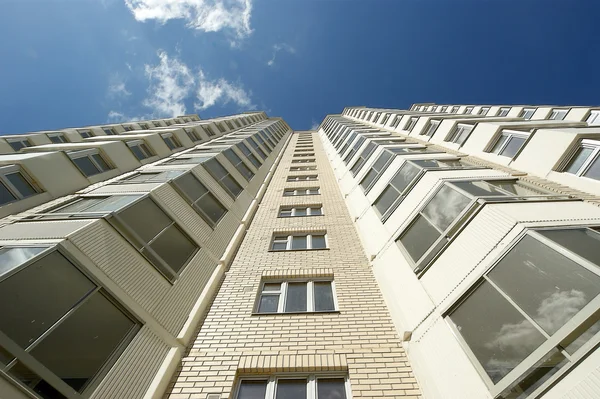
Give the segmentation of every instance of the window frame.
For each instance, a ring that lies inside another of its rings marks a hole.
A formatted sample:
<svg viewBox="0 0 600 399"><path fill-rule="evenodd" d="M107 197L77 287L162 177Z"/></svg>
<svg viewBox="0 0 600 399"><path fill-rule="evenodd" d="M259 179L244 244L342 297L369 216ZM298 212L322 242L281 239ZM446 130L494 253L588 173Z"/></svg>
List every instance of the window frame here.
<svg viewBox="0 0 600 399"><path fill-rule="evenodd" d="M86 178L102 174L115 169L114 165L111 164L105 157L100 149L92 148L88 149L67 151L66 154L69 158L73 164ZM88 159L99 172L89 175L87 175L75 162L76 159L80 159L82 158L88 158ZM93 155L96 155L101 158L108 167L108 169L104 170L103 166L98 163L96 159L94 159Z"/></svg>
<svg viewBox="0 0 600 399"><path fill-rule="evenodd" d="M593 110L590 110L586 118L585 122L590 126L596 126L600 125L600 110L596 109L591 109Z"/></svg>
<svg viewBox="0 0 600 399"><path fill-rule="evenodd" d="M23 391L28 393L34 397L38 397L34 390L21 382L7 372L16 362L20 362L61 394L68 399L79 399L90 396L126 350L145 323L140 319L106 287L84 268L77 259L73 256L59 243L38 242L40 243L20 243L0 245L0 249L9 248L42 247L46 248L4 274L0 278L0 282L8 279L16 274L55 252L65 258L67 262L86 278L95 287L84 295L79 301L71 305L70 309L50 326L33 342L26 348L22 347L0 330L0 348L5 348L14 358L6 365L0 364L0 375ZM63 324L74 312L85 304L95 295L101 295L127 318L132 321L133 326L108 356L97 372L85 385L81 393L75 390L30 353L50 334Z"/></svg>
<svg viewBox="0 0 600 399"><path fill-rule="evenodd" d="M550 115L548 117L549 120L554 120L561 121L565 119L570 109L566 108L553 108L551 111Z"/></svg>
<svg viewBox="0 0 600 399"><path fill-rule="evenodd" d="M320 191L320 187L301 187L299 188L284 188L283 195L284 197L293 196L299 196L316 195L320 195L321 193ZM310 192L310 190L315 190L318 192L314 193ZM305 194L301 194L302 190Z"/></svg>
<svg viewBox="0 0 600 399"><path fill-rule="evenodd" d="M314 181L318 181L318 174L313 174L307 175L309 174L305 175L293 175L287 176L286 181L287 182L295 182Z"/></svg>
<svg viewBox="0 0 600 399"><path fill-rule="evenodd" d="M427 125L427 129L424 130L419 134L427 137L431 137L435 134L439 127L441 123L441 120L430 120Z"/></svg>
<svg viewBox="0 0 600 399"><path fill-rule="evenodd" d="M418 122L419 118L420 117L410 117L406 124L404 126L402 130L412 132L412 131Z"/></svg>
<svg viewBox="0 0 600 399"><path fill-rule="evenodd" d="M339 305L337 299L337 294L333 275L327 277L305 277L265 279L261 280L253 309L253 315L260 316L268 315L289 314L324 313L335 313L339 312ZM306 307L306 311L285 312L285 308L289 283L306 283L306 293L307 300ZM333 298L334 310L315 310L315 301L314 282L326 282L330 283ZM277 312L260 312L259 309L262 296L269 296L276 295L279 297ZM270 291L264 289L265 284L273 284L281 284L279 290L274 290Z"/></svg>
<svg viewBox="0 0 600 399"><path fill-rule="evenodd" d="M321 204L311 204L307 205L284 205L279 207L278 214L278 218L302 217L317 216L324 216L323 205ZM305 215L296 215L298 209L305 209ZM319 209L319 213L313 214L313 210ZM289 211L290 215L284 215L281 213Z"/></svg>
<svg viewBox="0 0 600 399"><path fill-rule="evenodd" d="M170 179L167 181L173 188L190 206L205 222L210 228L214 230L230 211L215 194L190 170ZM179 187L177 180L183 177L189 173L206 191L206 193L202 194L199 198L194 200ZM203 208L201 204L204 197L212 197L212 200L216 202L225 211L217 220L213 220Z"/></svg>
<svg viewBox="0 0 600 399"><path fill-rule="evenodd" d="M175 135L171 132L167 133L164 133L160 134L161 137L164 143L166 144L170 151L176 151L181 148L183 148L182 144ZM173 143L170 146L169 142Z"/></svg>
<svg viewBox="0 0 600 399"><path fill-rule="evenodd" d="M460 145L458 146L463 146L469 138L476 126L477 125L473 124L474 125L462 123L458 123L454 128L445 141L451 142ZM461 138L466 130L466 135L462 141L457 140Z"/></svg>
<svg viewBox="0 0 600 399"><path fill-rule="evenodd" d="M498 115L496 116L503 117L507 116L511 109L510 107L501 107L498 112Z"/></svg>
<svg viewBox="0 0 600 399"><path fill-rule="evenodd" d="M29 198L44 192L20 165L15 164L13 165L4 165L0 166L0 184L4 185L4 186L15 199L5 203L0 203L0 206L8 205L24 199ZM25 195L19 191L15 185L11 183L7 176L13 174L19 174L28 185L30 186L34 193L30 195Z"/></svg>
<svg viewBox="0 0 600 399"><path fill-rule="evenodd" d="M151 148L144 140L140 139L134 140L129 140L125 142L125 143L132 153L140 162L144 160L148 159L156 155ZM145 157L141 158L133 151L132 147L136 147Z"/></svg>
<svg viewBox="0 0 600 399"><path fill-rule="evenodd" d="M598 180L584 175L595 162L600 162L599 158L600 154L600 140L583 139L579 141L579 142L577 147L570 151L566 161L564 164L564 167L560 168L561 172L570 174L575 176L598 181ZM567 171L579 151L584 148L592 150L592 153L590 154L579 168L576 173L572 173Z"/></svg>
<svg viewBox="0 0 600 399"><path fill-rule="evenodd" d="M536 109L534 108L523 108L519 115L519 117L520 117L526 120L531 120L534 115L536 111Z"/></svg>
<svg viewBox="0 0 600 399"><path fill-rule="evenodd" d="M325 379L334 378L344 379L344 383L346 399L353 399L350 381L347 372L320 372L318 373L279 373L263 375L258 375L254 374L246 376L247 375L242 375L238 378L234 388L232 398L237 399L245 399L238 396L242 381L266 381L267 383L266 394L264 399L275 399L277 381L280 379L307 379L307 399L316 399L317 389L317 381L321 378ZM276 398L279 399L286 399L284 398Z"/></svg>
<svg viewBox="0 0 600 399"><path fill-rule="evenodd" d="M54 144L70 143L69 142L69 141L63 132L56 132L54 133L48 133L47 136L50 141ZM56 138L58 140L56 141L52 140L52 138Z"/></svg>
<svg viewBox="0 0 600 399"><path fill-rule="evenodd" d="M84 139L96 136L95 135L91 129L79 129L77 131L82 138L83 139Z"/></svg>
<svg viewBox="0 0 600 399"><path fill-rule="evenodd" d="M26 137L20 137L14 138L7 138L5 139L6 141L9 145L15 152L19 152L21 149L34 146L33 145L30 139ZM18 142L18 149L12 144L17 144Z"/></svg>
<svg viewBox="0 0 600 399"><path fill-rule="evenodd" d="M505 292L487 276L499 265L524 238L528 236L575 263L582 268L600 277L600 270L597 265L556 242L542 235L538 231L559 230L592 229L597 231L597 225L565 225L559 226L526 228L515 237L500 254L494 257L486 268L476 280L459 295L455 301L442 311L442 317L452 332L461 348L486 385L493 398L506 393L534 372L529 371L542 362L552 351L560 346L570 335L581 333L577 338L585 333L589 323L600 308L600 294L592 299L562 326L552 334L541 332L545 340L515 367L495 384L491 379L451 319L451 314L455 311L485 282L489 284L522 316L533 325L534 329L539 332L543 330L536 321L511 298L509 294ZM568 372L600 344L600 332L596 332L592 337L572 354L567 352L565 348L558 351L569 361L531 392L526 397L536 398L558 382L564 374Z"/></svg>
<svg viewBox="0 0 600 399"><path fill-rule="evenodd" d="M329 241L327 232L324 230L318 230L305 233L290 233L286 235L286 233L273 233L270 243L269 252L278 252L301 251L309 251L326 250L330 249L329 246ZM294 237L306 237L306 248L298 249L292 248L293 242ZM325 246L324 248L313 248L312 237L315 236L324 236ZM287 238L286 243L286 249L274 249L273 247L276 242L281 243L285 241L277 238L283 237L285 236Z"/></svg>
<svg viewBox="0 0 600 399"><path fill-rule="evenodd" d="M525 132L516 130L506 129L502 129L494 138L493 143L489 147L489 153L495 154L501 156L514 160L519 156L523 149L527 144L533 133L531 132ZM513 138L520 138L525 140L513 156L505 155L503 154L504 150L508 147L508 145ZM501 140L504 140L501 146L494 152L494 148L499 144Z"/></svg>

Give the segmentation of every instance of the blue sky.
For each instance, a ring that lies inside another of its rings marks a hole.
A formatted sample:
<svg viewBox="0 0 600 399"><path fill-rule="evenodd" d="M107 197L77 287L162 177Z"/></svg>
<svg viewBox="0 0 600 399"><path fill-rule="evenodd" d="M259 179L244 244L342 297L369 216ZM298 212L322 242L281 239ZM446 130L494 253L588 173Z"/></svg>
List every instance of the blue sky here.
<svg viewBox="0 0 600 399"><path fill-rule="evenodd" d="M326 114L341 112L346 105L404 108L415 102L599 105L600 90L600 25L597 21L600 5L597 0L151 0L0 0L0 55L0 135L175 115L182 113L199 113L203 119L255 109L264 110L271 116L281 116L295 129L306 129L321 121Z"/></svg>

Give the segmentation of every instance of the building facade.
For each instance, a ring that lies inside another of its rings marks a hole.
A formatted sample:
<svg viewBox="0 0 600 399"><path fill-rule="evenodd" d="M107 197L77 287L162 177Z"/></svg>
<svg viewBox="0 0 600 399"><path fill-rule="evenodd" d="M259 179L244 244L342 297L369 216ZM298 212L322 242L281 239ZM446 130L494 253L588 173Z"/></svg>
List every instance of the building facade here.
<svg viewBox="0 0 600 399"><path fill-rule="evenodd" d="M293 131L283 120L254 112L207 120L193 116L0 137L0 315L0 398L318 399L383 398L599 398L600 392L600 265L600 109L585 107L553 107L415 104L408 110L348 107L341 114L327 116L317 131Z"/></svg>

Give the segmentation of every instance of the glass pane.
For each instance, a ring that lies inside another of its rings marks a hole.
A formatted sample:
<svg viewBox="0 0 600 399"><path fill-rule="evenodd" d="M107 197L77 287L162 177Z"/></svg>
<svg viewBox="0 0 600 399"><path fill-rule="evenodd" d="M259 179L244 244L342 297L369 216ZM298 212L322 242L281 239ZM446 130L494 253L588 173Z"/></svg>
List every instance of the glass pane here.
<svg viewBox="0 0 600 399"><path fill-rule="evenodd" d="M7 188L1 181L0 184L0 205L1 205L12 202L12 201L16 200L16 198Z"/></svg>
<svg viewBox="0 0 600 399"><path fill-rule="evenodd" d="M306 216L307 214L307 209L305 208L296 208L295 212L295 216Z"/></svg>
<svg viewBox="0 0 600 399"><path fill-rule="evenodd" d="M467 182L452 182L452 184L474 196L478 197L495 196L506 196L507 194L496 187L496 186L484 181L469 181Z"/></svg>
<svg viewBox="0 0 600 399"><path fill-rule="evenodd" d="M404 233L399 239L401 243L415 263L419 260L435 242L441 235L426 219L419 215L415 220L415 221Z"/></svg>
<svg viewBox="0 0 600 399"><path fill-rule="evenodd" d="M90 156L96 161L96 162L99 166L101 170L101 171L105 171L111 169L109 166L99 154L94 154Z"/></svg>
<svg viewBox="0 0 600 399"><path fill-rule="evenodd" d="M8 272L12 270L46 249L48 247L21 247L17 248L0 248L0 277Z"/></svg>
<svg viewBox="0 0 600 399"><path fill-rule="evenodd" d="M489 278L493 281L507 294L533 319L549 334L553 334L564 325L600 292L600 277L585 269L573 261L530 236L524 236L522 240L499 262L489 274Z"/></svg>
<svg viewBox="0 0 600 399"><path fill-rule="evenodd" d="M277 385L275 399L307 399L307 383L306 379L277 379Z"/></svg>
<svg viewBox="0 0 600 399"><path fill-rule="evenodd" d="M215 159L213 158L209 160L203 164L210 173L216 180L220 180L220 179L228 174L227 170Z"/></svg>
<svg viewBox="0 0 600 399"><path fill-rule="evenodd" d="M204 195L208 191L204 185L196 178L190 173L188 173L174 180L176 187L188 197L188 199L194 202Z"/></svg>
<svg viewBox="0 0 600 399"><path fill-rule="evenodd" d="M594 179L599 180L600 180L600 158L597 157L591 164L588 169L587 169L583 175L583 176Z"/></svg>
<svg viewBox="0 0 600 399"><path fill-rule="evenodd" d="M307 249L307 236L293 236L292 239L292 248L290 249Z"/></svg>
<svg viewBox="0 0 600 399"><path fill-rule="evenodd" d="M326 248L326 244L325 237L324 235L312 235L312 249L322 249Z"/></svg>
<svg viewBox="0 0 600 399"><path fill-rule="evenodd" d="M572 355L577 352L577 351L600 331L600 320L594 323L587 328L585 328L585 324L590 323L587 321L579 328L583 329L580 335L573 337L567 342L562 342L561 345L568 353Z"/></svg>
<svg viewBox="0 0 600 399"><path fill-rule="evenodd" d="M100 173L100 172L97 168L88 157L83 157L79 158L73 159L73 161L76 165L82 172L83 174L87 176L91 176Z"/></svg>
<svg viewBox="0 0 600 399"><path fill-rule="evenodd" d="M275 250L286 250L287 248L287 241L274 241L273 244L272 249Z"/></svg>
<svg viewBox="0 0 600 399"><path fill-rule="evenodd" d="M273 313L277 312L279 300L280 295L262 295L260 298L258 313Z"/></svg>
<svg viewBox="0 0 600 399"><path fill-rule="evenodd" d="M393 178L390 183L401 193L406 189L419 173L422 170L410 162L405 162L398 172Z"/></svg>
<svg viewBox="0 0 600 399"><path fill-rule="evenodd" d="M563 366L569 362L557 349L553 349L541 362L528 371L524 378L521 379L517 385L512 388L509 392L501 395L501 399L524 399L526 398L553 375Z"/></svg>
<svg viewBox="0 0 600 399"><path fill-rule="evenodd" d="M119 215L127 225L137 233L143 241L147 243L151 240L161 231L172 223L172 220L149 198L145 198L136 204L120 212Z"/></svg>
<svg viewBox="0 0 600 399"><path fill-rule="evenodd" d="M108 212L114 211L120 209L136 200L141 196L137 195L127 195L119 196L121 195L116 195L105 199L102 201L86 208L84 211L87 212L99 212L103 211Z"/></svg>
<svg viewBox="0 0 600 399"><path fill-rule="evenodd" d="M146 158L146 156L139 147L139 146L135 145L137 146L129 146L130 149L135 156L138 160L142 160Z"/></svg>
<svg viewBox="0 0 600 399"><path fill-rule="evenodd" d="M39 396L44 399L66 399L66 397L59 392L34 372L32 371L26 366L20 362L17 362L8 372L8 373L26 386L33 390Z"/></svg>
<svg viewBox="0 0 600 399"><path fill-rule="evenodd" d="M174 225L172 225L161 233L149 246L176 272L179 272L188 261L192 255L198 248L195 244Z"/></svg>
<svg viewBox="0 0 600 399"><path fill-rule="evenodd" d="M422 211L422 214L426 216L429 221L441 231L446 230L464 209L468 206L471 201L471 199L446 185L444 185Z"/></svg>
<svg viewBox="0 0 600 399"><path fill-rule="evenodd" d="M76 201L70 204L54 210L50 211L50 213L77 213L85 210L90 207L103 202L108 197L95 197L91 198L87 197Z"/></svg>
<svg viewBox="0 0 600 399"><path fill-rule="evenodd" d="M400 196L399 192L391 185L388 185L377 199L374 204L375 207L382 216L385 214L392 205Z"/></svg>
<svg viewBox="0 0 600 399"><path fill-rule="evenodd" d="M498 140L492 149L491 153L492 152L497 154L500 150L500 149L504 144L508 137L504 135L502 135Z"/></svg>
<svg viewBox="0 0 600 399"><path fill-rule="evenodd" d="M578 229L566 229L538 230L537 232L591 262L600 267L600 234L594 230L583 228Z"/></svg>
<svg viewBox="0 0 600 399"><path fill-rule="evenodd" d="M504 149L500 154L501 155L513 158L514 156L522 146L525 142L526 140L525 138L513 136L514 137L511 137L507 145Z"/></svg>
<svg viewBox="0 0 600 399"><path fill-rule="evenodd" d="M217 200L215 196L208 192L200 201L196 203L196 204L211 221L213 226L227 213L227 209Z"/></svg>
<svg viewBox="0 0 600 399"><path fill-rule="evenodd" d="M34 263L18 272L0 283L0 329L24 349L31 344L85 296L95 288L94 284L89 280L65 258L57 252L52 252Z"/></svg>
<svg viewBox="0 0 600 399"><path fill-rule="evenodd" d="M239 390L237 395L237 399L265 399L268 380L257 380L259 381L251 380L244 380L240 382Z"/></svg>
<svg viewBox="0 0 600 399"><path fill-rule="evenodd" d="M25 198L30 196L36 194L36 192L33 188L25 179L21 174L22 173L12 173L6 175L7 180L14 186L21 195L21 196Z"/></svg>
<svg viewBox="0 0 600 399"><path fill-rule="evenodd" d="M492 185L500 188L513 194L517 196L532 196L547 195L548 193L541 190L536 190L532 188L522 185L515 181L489 181L488 183Z"/></svg>
<svg viewBox="0 0 600 399"><path fill-rule="evenodd" d="M331 282L313 282L314 291L314 295L315 311L330 311L335 310L333 294L331 284Z"/></svg>
<svg viewBox="0 0 600 399"><path fill-rule="evenodd" d="M498 382L518 365L530 354L545 341L544 336L522 315L485 280L472 294L467 297L449 317L462 337L465 341L476 358L494 383Z"/></svg>
<svg viewBox="0 0 600 399"><path fill-rule="evenodd" d="M281 283L264 283L263 286L263 291L279 291L281 288Z"/></svg>
<svg viewBox="0 0 600 399"><path fill-rule="evenodd" d="M310 214L313 215L322 215L322 208L311 208Z"/></svg>
<svg viewBox="0 0 600 399"><path fill-rule="evenodd" d="M378 175L378 173L374 168L369 170L363 179L360 183L361 187L365 190Z"/></svg>
<svg viewBox="0 0 600 399"><path fill-rule="evenodd" d="M288 283L287 293L285 307L285 312L305 312L307 309L307 283Z"/></svg>
<svg viewBox="0 0 600 399"><path fill-rule="evenodd" d="M243 189L232 176L229 175L224 178L221 181L223 184L227 189L226 191L229 191L233 196L235 199L243 190Z"/></svg>
<svg viewBox="0 0 600 399"><path fill-rule="evenodd" d="M122 181L126 181L128 183L145 182L150 179L157 177L160 173L146 173L144 174L138 174L128 178L123 179Z"/></svg>
<svg viewBox="0 0 600 399"><path fill-rule="evenodd" d="M319 378L317 381L317 395L318 399L345 399L347 398L345 390L345 380L342 378Z"/></svg>
<svg viewBox="0 0 600 399"><path fill-rule="evenodd" d="M47 336L30 352L33 356L77 391L81 392L88 381L96 374L117 348L136 324L99 292L97 292Z"/></svg>

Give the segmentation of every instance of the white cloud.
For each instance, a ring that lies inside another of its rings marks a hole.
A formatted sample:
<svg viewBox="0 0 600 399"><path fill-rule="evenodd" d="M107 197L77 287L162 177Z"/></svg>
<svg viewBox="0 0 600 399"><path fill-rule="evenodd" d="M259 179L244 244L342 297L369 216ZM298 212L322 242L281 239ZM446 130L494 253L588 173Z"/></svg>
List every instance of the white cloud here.
<svg viewBox="0 0 600 399"><path fill-rule="evenodd" d="M128 96L132 94L126 89L125 84L124 82L119 82L117 83L109 84L108 91L109 96L115 97L120 96Z"/></svg>
<svg viewBox="0 0 600 399"><path fill-rule="evenodd" d="M152 109L159 118L164 116L168 117L182 115L186 113L186 109L184 101L192 91L195 84L195 80L192 72L188 66L177 59L170 58L165 51L159 51L158 56L160 60L159 64L154 66L149 65L145 65L145 74L151 83L148 89L149 96L142 104Z"/></svg>
<svg viewBox="0 0 600 399"><path fill-rule="evenodd" d="M281 44L276 44L273 46L273 50L272 57L267 63L268 66L272 66L274 65L277 54L281 51L285 51L291 54L295 54L296 52L295 48L285 43L279 43Z"/></svg>
<svg viewBox="0 0 600 399"><path fill-rule="evenodd" d="M318 130L318 129L320 125L321 124L316 121L317 120L312 119L312 124L310 130Z"/></svg>
<svg viewBox="0 0 600 399"><path fill-rule="evenodd" d="M165 23L172 19L185 19L189 28L207 32L217 32L223 30L231 30L238 39L245 38L251 34L250 20L252 8L252 0L125 0L125 4L133 14L136 20L140 21L155 20L161 23Z"/></svg>
<svg viewBox="0 0 600 399"><path fill-rule="evenodd" d="M196 93L198 102L194 104L197 110L204 110L214 105L218 102L225 104L232 102L247 109L251 109L255 108L251 101L250 96L242 87L234 84L222 78L217 80L212 80L207 79L204 73L200 69L198 76L198 85Z"/></svg>

